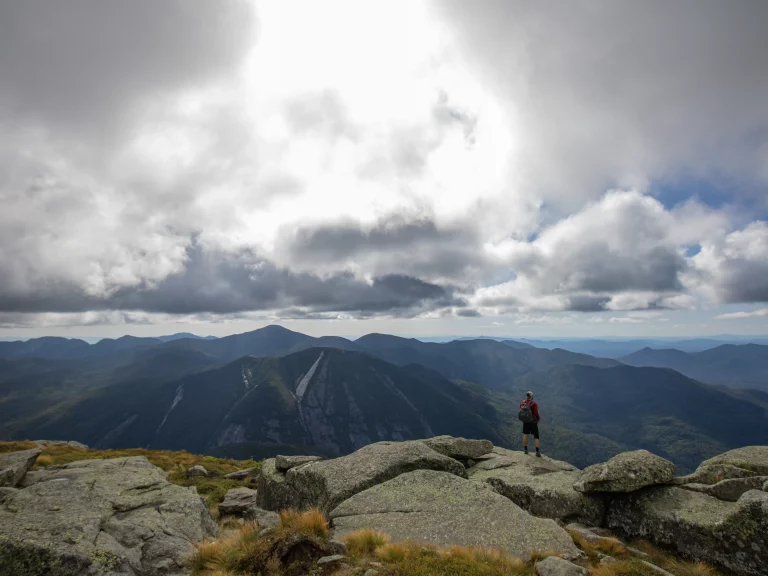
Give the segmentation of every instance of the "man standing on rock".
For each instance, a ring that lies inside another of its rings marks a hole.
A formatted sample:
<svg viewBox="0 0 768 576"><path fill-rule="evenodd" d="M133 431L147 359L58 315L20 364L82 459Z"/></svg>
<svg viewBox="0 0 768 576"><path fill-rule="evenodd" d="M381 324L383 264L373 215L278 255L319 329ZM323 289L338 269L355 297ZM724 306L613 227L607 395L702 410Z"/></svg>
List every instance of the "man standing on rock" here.
<svg viewBox="0 0 768 576"><path fill-rule="evenodd" d="M533 399L533 392L530 391L526 393L526 399L520 403L520 409L519 418L523 423L523 435L524 453L528 455L528 446L529 434L533 434L537 458L541 457L538 424L540 420L537 403Z"/></svg>

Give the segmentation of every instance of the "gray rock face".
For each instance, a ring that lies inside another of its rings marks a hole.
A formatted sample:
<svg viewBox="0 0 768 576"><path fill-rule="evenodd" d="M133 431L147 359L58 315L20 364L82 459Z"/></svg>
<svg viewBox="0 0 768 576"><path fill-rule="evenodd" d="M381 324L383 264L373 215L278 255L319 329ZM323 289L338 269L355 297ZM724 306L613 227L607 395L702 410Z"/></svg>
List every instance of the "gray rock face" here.
<svg viewBox="0 0 768 576"><path fill-rule="evenodd" d="M576 490L582 492L601 492L624 493L632 492L648 486L670 483L674 479L675 467L674 463L644 450L638 450L619 454L605 462L588 467L581 474L580 479L573 485Z"/></svg>
<svg viewBox="0 0 768 576"><path fill-rule="evenodd" d="M734 502L738 500L744 493L750 490L761 490L763 486L764 482L768 482L768 477L762 476L755 476L756 477L726 479L714 484L704 484L694 483L681 485L680 488L704 493L719 499Z"/></svg>
<svg viewBox="0 0 768 576"><path fill-rule="evenodd" d="M518 452L507 451L508 453L479 463L468 471L469 479L486 483L493 487L498 493L508 498L523 509L536 516L562 520L566 522L575 521L597 526L602 522L605 512L605 503L603 497L579 493L572 487L579 478L580 473L569 464L544 457L538 458Z"/></svg>
<svg viewBox="0 0 768 576"><path fill-rule="evenodd" d="M40 449L31 449L27 450L0 454L0 486L8 486L13 487L19 485L26 474L34 464L41 451Z"/></svg>
<svg viewBox="0 0 768 576"><path fill-rule="evenodd" d="M570 523L565 528L570 532L575 532L585 540L592 544L598 544L600 541L600 536L593 532L586 526L582 524L578 523Z"/></svg>
<svg viewBox="0 0 768 576"><path fill-rule="evenodd" d="M199 465L195 465L188 469L187 474L188 477L209 477L209 472L203 466L198 464Z"/></svg>
<svg viewBox="0 0 768 576"><path fill-rule="evenodd" d="M254 467L236 471L225 475L224 478L236 480L245 480L251 477L255 478L258 474L259 467Z"/></svg>
<svg viewBox="0 0 768 576"><path fill-rule="evenodd" d="M33 442L41 447L50 446L65 446L82 450L87 450L88 446L82 443L75 441L46 440L37 440Z"/></svg>
<svg viewBox="0 0 768 576"><path fill-rule="evenodd" d="M493 444L487 440L482 440L468 439L444 435L427 439L422 442L437 452L455 459L464 460L473 459L489 453L493 450Z"/></svg>
<svg viewBox="0 0 768 576"><path fill-rule="evenodd" d="M346 556L341 554L332 555L323 557L317 560L318 567L324 567L337 566L341 564L346 558Z"/></svg>
<svg viewBox="0 0 768 576"><path fill-rule="evenodd" d="M764 568L768 563L768 493L755 490L744 493L736 503L720 500L708 495L675 487L655 487L629 494L617 495L611 502L606 517L607 526L626 538L647 539L657 544L675 549L684 556L707 562L745 576L756 576L764 574Z"/></svg>
<svg viewBox="0 0 768 576"><path fill-rule="evenodd" d="M257 479L257 495L256 502L258 506L266 510L277 511L292 508L300 508L302 505L301 495L289 484L285 474L277 470L275 459L273 458L263 461Z"/></svg>
<svg viewBox="0 0 768 576"><path fill-rule="evenodd" d="M688 484L704 484L708 485L716 483L725 479L733 479L748 478L756 475L752 472L732 465L722 464L714 464L706 467L701 466L693 473L685 476L677 477L670 484L680 486Z"/></svg>
<svg viewBox="0 0 768 576"><path fill-rule="evenodd" d="M0 504L13 497L19 491L17 488L9 487L0 487Z"/></svg>
<svg viewBox="0 0 768 576"><path fill-rule="evenodd" d="M765 483L764 483L762 488L764 492L765 491L768 492L768 481L767 479Z"/></svg>
<svg viewBox="0 0 768 576"><path fill-rule="evenodd" d="M452 545L492 547L504 549L514 556L527 557L531 552L551 550L571 558L578 556L578 551L569 535L552 520L533 517L483 483L468 481L454 474L430 470L419 470L401 474L395 478L356 494L336 507L329 515L337 537L364 528L379 530L389 534L394 541L412 540L430 543L443 547Z"/></svg>
<svg viewBox="0 0 768 576"><path fill-rule="evenodd" d="M554 556L550 556L536 563L535 569L538 576L582 576L587 573L586 569L561 558Z"/></svg>
<svg viewBox="0 0 768 576"><path fill-rule="evenodd" d="M748 478L758 476L768 476L768 446L749 446L726 452L703 462L692 475L675 478L675 484L679 485L692 483L709 484L714 484L726 479Z"/></svg>
<svg viewBox="0 0 768 576"><path fill-rule="evenodd" d="M237 487L229 490L225 496L224 500L219 505L219 512L222 516L227 515L242 516L250 506L256 506L257 495L257 491L244 487Z"/></svg>
<svg viewBox="0 0 768 576"><path fill-rule="evenodd" d="M243 514L243 519L254 521L261 527L266 528L274 528L281 524L279 516L276 512L264 510L254 505L246 509Z"/></svg>
<svg viewBox="0 0 768 576"><path fill-rule="evenodd" d="M162 470L152 465L143 456L105 460L87 460L47 469L37 474L35 482L17 493L0 506L0 566L9 563L22 554L67 567L65 574L96 576L119 574L125 576L155 576L175 574L183 571L186 556L193 550L193 544L216 535L218 529L195 489L170 484Z"/></svg>
<svg viewBox="0 0 768 576"><path fill-rule="evenodd" d="M768 475L768 446L748 446L729 451L705 461L701 464L700 468L704 468L718 464L731 465L751 472L755 475Z"/></svg>
<svg viewBox="0 0 768 576"><path fill-rule="evenodd" d="M275 457L277 471L286 472L292 468L311 462L320 461L324 459L319 456L285 456L279 455Z"/></svg>
<svg viewBox="0 0 768 576"><path fill-rule="evenodd" d="M330 460L314 462L290 469L284 476L278 471L274 462L266 461L262 464L262 473L258 481L259 506L269 510L278 510L288 507L304 508L317 506L326 514L344 500L370 487L412 470L427 469L445 471L466 478L466 471L460 463L431 449L420 441L402 442L380 442L366 446L350 455Z"/></svg>

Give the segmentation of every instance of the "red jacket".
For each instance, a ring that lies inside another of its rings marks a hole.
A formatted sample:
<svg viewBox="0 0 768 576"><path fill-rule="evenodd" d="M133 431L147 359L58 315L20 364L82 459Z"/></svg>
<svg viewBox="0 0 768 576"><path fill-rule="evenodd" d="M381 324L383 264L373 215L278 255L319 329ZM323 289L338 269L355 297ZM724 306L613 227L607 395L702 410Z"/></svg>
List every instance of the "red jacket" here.
<svg viewBox="0 0 768 576"><path fill-rule="evenodd" d="M522 410L525 404L529 402L532 413L534 417L534 422L537 423L540 421L540 418L538 410L538 404L534 401L529 401L525 400L519 403Z"/></svg>

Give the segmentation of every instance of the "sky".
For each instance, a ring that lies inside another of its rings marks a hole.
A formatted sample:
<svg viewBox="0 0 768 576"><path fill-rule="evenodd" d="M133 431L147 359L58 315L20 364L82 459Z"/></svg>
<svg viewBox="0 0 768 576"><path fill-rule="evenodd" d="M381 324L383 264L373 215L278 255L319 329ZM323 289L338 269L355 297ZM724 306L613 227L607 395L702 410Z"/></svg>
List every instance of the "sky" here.
<svg viewBox="0 0 768 576"><path fill-rule="evenodd" d="M663 0L442 1L149 0L0 0L0 337L157 335L183 331L221 336L275 323L310 334L578 336L696 336L720 334L768 334L768 34L768 3L761 0Z"/></svg>

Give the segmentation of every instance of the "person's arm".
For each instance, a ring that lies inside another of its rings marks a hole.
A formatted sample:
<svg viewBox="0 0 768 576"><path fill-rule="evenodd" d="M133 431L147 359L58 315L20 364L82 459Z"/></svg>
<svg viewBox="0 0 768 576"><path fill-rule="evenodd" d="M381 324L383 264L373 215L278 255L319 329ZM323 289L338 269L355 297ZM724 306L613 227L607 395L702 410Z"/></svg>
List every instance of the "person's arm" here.
<svg viewBox="0 0 768 576"><path fill-rule="evenodd" d="M540 420L540 418L538 409L538 405L537 403L533 403L532 407L532 411L536 422L537 424Z"/></svg>

